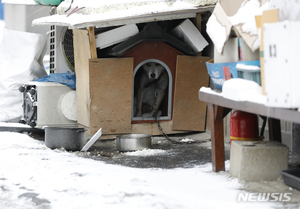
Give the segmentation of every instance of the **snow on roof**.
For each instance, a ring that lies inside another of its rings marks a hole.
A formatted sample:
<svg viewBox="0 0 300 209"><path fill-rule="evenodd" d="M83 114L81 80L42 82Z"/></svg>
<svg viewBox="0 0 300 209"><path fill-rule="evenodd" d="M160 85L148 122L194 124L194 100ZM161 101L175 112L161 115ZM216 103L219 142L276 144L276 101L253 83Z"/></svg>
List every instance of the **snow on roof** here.
<svg viewBox="0 0 300 209"><path fill-rule="evenodd" d="M84 1L76 0L71 4L71 0L66 0L57 7L57 14L50 16L37 19L33 21L32 25L57 25L68 26L71 28L80 28L90 26L102 27L114 25L118 25L134 23L154 21L186 18L195 17L197 12L212 11L217 0L144 0L113 0L103 3L103 1L87 0ZM76 8L81 10L72 13Z"/></svg>
<svg viewBox="0 0 300 209"><path fill-rule="evenodd" d="M36 5L39 3L37 3L33 0L2 0L1 3L12 4L28 5Z"/></svg>
<svg viewBox="0 0 300 209"><path fill-rule="evenodd" d="M74 0L72 4L70 0L65 0L59 5L57 9L57 13L61 15L65 15L66 13L65 11L71 6L72 9L76 7L80 8L85 7L81 10L77 12L85 15L96 14L102 14L114 10L126 10L138 7L138 8L146 6L148 7L152 5L157 5L155 6L163 5L163 7L172 7L176 5L176 4L182 6L184 8L188 6L204 6L214 4L218 1L216 0L110 0L108 3L107 1L87 0L83 1L79 0Z"/></svg>

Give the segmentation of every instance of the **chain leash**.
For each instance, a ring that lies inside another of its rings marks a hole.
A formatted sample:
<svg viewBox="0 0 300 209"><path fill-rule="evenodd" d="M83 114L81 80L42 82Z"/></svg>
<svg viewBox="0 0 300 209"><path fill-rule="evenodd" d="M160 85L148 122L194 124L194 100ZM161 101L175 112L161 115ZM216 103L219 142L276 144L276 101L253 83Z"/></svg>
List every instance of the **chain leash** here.
<svg viewBox="0 0 300 209"><path fill-rule="evenodd" d="M174 144L187 144L198 143L195 141L183 142L179 142L172 139L165 133L164 132L158 120L157 116L157 112L155 111L152 116L153 117L154 117L156 122L158 126L158 128L161 132L165 138ZM157 98L158 92L156 87L155 89L154 97L155 101L158 99ZM157 104L156 103L156 102L155 103L152 110L155 109L156 109Z"/></svg>
<svg viewBox="0 0 300 209"><path fill-rule="evenodd" d="M157 111L155 111L152 116L153 117L154 117L156 122L158 126L158 128L166 139L170 141L174 144L175 144L179 143L175 141L168 137L168 135L164 133L164 132L157 118ZM157 104L156 103L158 92L156 87L155 90L154 96L155 102L153 108L154 109L156 109Z"/></svg>
<svg viewBox="0 0 300 209"><path fill-rule="evenodd" d="M172 140L174 139L168 138L170 137L166 134L164 132L157 118L157 115L154 116L156 122L158 126L158 128L161 132L165 138L174 144L181 144L179 142Z"/></svg>

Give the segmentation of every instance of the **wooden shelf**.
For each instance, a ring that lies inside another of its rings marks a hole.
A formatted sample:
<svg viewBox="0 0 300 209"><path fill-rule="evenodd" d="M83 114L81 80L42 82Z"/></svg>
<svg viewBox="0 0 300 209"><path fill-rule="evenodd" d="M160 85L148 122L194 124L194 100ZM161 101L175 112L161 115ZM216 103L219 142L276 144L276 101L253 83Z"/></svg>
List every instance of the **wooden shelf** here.
<svg viewBox="0 0 300 209"><path fill-rule="evenodd" d="M213 171L217 172L225 170L225 163L224 140L223 119L232 109L237 110L243 111L263 116L268 118L269 134L270 141L277 141L281 142L281 137L280 120L290 121L295 123L300 124L300 112L294 109L277 108L269 107L263 104L247 101L236 101L224 98L219 92L210 93L199 90L198 95L200 100L206 102L208 106L209 111L211 132L212 152L212 157Z"/></svg>

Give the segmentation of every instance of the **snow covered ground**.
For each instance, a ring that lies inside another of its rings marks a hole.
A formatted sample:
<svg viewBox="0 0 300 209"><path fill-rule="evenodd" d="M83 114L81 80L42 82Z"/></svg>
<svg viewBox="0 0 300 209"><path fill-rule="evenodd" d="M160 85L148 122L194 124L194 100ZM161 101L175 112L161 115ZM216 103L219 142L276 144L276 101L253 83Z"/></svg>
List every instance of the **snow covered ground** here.
<svg viewBox="0 0 300 209"><path fill-rule="evenodd" d="M3 35L3 29L5 26L5 22L2 20L0 20L0 42L1 42Z"/></svg>
<svg viewBox="0 0 300 209"><path fill-rule="evenodd" d="M140 209L149 208L161 209L230 208L258 208L300 208L299 200L300 193L284 185L281 181L240 184L236 178L232 178L228 172L229 166L229 161L226 162L226 172L213 173L211 163L196 166L192 168L161 169L153 168L134 168L111 164L81 157L79 153L60 150L52 150L46 147L43 141L36 140L24 134L5 132L0 132L0 209L46 209L51 208L58 209L103 208L107 209L120 208ZM240 193L252 193L254 192L292 193L292 200L288 202L256 201L237 201ZM129 153L133 155L156 155L165 154L164 150L151 150L147 151ZM0 41L4 22L0 20Z"/></svg>
<svg viewBox="0 0 300 209"><path fill-rule="evenodd" d="M240 192L245 192L244 186L226 172L215 173L211 171L212 163L192 168L162 169L150 169L131 168L123 166L107 164L104 162L80 157L76 152L67 152L63 150L52 150L46 147L43 141L36 140L25 134L5 132L0 132L0 208L19 208L23 209L46 208L62 208L66 209L89 208L162 208L178 209L213 208L279 208L283 207L296 208L300 205L267 201L263 202L245 202L237 201ZM225 162L228 171L229 162Z"/></svg>

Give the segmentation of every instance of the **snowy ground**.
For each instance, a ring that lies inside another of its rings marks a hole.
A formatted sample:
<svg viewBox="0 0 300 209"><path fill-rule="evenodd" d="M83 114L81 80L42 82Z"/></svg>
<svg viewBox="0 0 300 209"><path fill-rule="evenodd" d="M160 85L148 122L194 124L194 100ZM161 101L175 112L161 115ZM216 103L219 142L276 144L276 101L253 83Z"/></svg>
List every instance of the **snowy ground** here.
<svg viewBox="0 0 300 209"><path fill-rule="evenodd" d="M238 183L237 179L230 176L228 172L213 173L211 163L191 168L161 169L147 168L148 169L133 168L111 164L81 157L76 153L68 152L61 150L52 150L46 147L43 141L36 140L24 134L5 132L0 132L0 208L20 208L24 209L45 208L62 208L66 209L89 208L164 208L177 209L188 208L192 209L201 208L280 208L284 206L290 208L298 208L300 204L265 201L266 202L237 202L238 193L245 192L245 185ZM287 186L285 191L281 191L280 187L277 192L291 192ZM277 185L267 185L276 189ZM225 162L228 171L229 162Z"/></svg>
<svg viewBox="0 0 300 209"><path fill-rule="evenodd" d="M211 163L199 165L189 168L182 167L172 169L150 168L134 168L106 163L100 160L95 160L81 157L78 153L67 152L62 150L52 150L47 148L43 141L36 140L24 134L0 132L0 209L12 208L19 209L46 209L51 208L58 209L103 208L107 209L114 208L128 208L132 209L139 208L175 209L216 208L299 208L300 193L284 185L281 181L240 184L236 178L232 178L228 172L229 166L229 161L226 162L226 172L213 173ZM237 201L240 192L246 193L263 192L292 193L292 200L288 202L274 202L270 201L254 202L245 201L241 202ZM144 152L135 152L130 154L136 156L166 154L163 150L152 150ZM3 21L0 21L0 42L2 35Z"/></svg>
<svg viewBox="0 0 300 209"><path fill-rule="evenodd" d="M5 22L2 20L0 20L0 42L1 42L3 35L3 29L5 25Z"/></svg>

